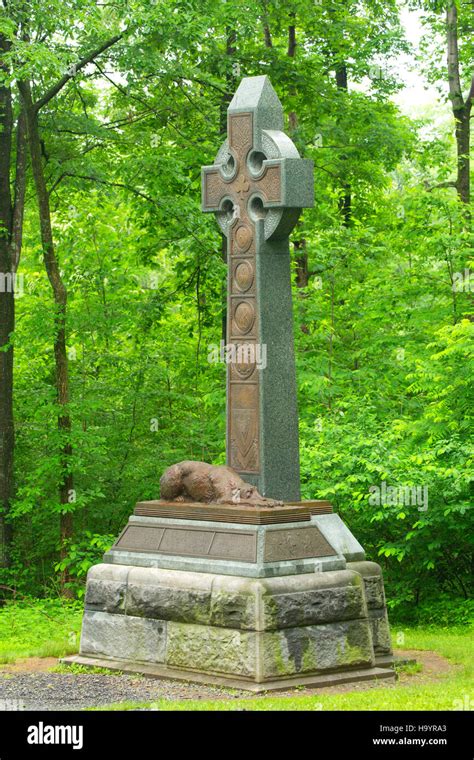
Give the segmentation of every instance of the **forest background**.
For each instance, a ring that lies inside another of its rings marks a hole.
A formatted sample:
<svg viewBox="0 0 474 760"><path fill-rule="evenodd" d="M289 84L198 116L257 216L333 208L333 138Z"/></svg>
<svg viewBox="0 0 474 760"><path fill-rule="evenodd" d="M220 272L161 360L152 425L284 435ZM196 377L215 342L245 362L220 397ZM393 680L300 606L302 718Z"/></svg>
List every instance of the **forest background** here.
<svg viewBox="0 0 474 760"><path fill-rule="evenodd" d="M241 0L225 1L75 0L3 0L0 22L0 598L82 596L87 569L111 544L138 500L157 498L160 474L173 462L193 458L221 464L225 459L225 364L209 362L210 347L224 340L226 259L216 223L200 212L200 166L211 163L225 132L225 110L242 76L268 74L284 106L287 130L303 156L314 160L316 205L304 213L291 238L303 498L329 498L374 561L382 563L391 615L415 621L419 615L461 623L469 618L469 584L472 571L473 417L473 230L469 156L474 92L474 7L468 3L421 0L402 5L391 0ZM436 106L414 119L400 109L396 95L405 87L399 61L415 54L417 74L437 89L450 118L441 120ZM417 53L412 52L399 16L408 9L421 21L423 34Z"/></svg>

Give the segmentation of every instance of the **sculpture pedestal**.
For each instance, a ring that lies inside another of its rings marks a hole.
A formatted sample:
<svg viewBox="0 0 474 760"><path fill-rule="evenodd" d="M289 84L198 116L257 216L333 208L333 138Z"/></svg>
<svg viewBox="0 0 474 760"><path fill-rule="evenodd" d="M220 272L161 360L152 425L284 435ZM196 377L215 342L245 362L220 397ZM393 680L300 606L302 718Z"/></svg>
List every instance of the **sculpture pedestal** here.
<svg viewBox="0 0 474 760"><path fill-rule="evenodd" d="M381 678L395 678L390 665L391 650L381 571L377 564L365 561L363 549L337 515L312 513L303 505L296 505L296 520L274 524L237 523L176 517L134 515L103 563L92 567L88 574L80 655L63 660L165 677L202 681L259 691L299 685L325 685ZM210 505L218 510L225 513L226 508Z"/></svg>

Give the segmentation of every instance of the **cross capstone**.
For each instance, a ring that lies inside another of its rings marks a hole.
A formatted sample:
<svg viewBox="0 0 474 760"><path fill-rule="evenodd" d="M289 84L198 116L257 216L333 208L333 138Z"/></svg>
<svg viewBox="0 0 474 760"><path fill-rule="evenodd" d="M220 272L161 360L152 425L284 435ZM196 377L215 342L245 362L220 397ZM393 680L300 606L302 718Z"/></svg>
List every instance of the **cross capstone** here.
<svg viewBox="0 0 474 760"><path fill-rule="evenodd" d="M288 244L288 236L297 221L302 208L313 206L313 162L302 159L292 141L283 131L283 108L268 78L261 76L242 80L228 108L228 136L218 152L215 163L202 169L202 208L204 212L214 212L228 243L228 297L227 342L238 347L244 345L251 348L264 343L268 351L268 367L261 371L254 363L235 363L227 369L227 463L257 485L263 494L277 498L297 498L299 494L299 468L296 401ZM289 405L287 409L292 417L290 441L273 440L285 432L276 418L286 412L280 405L285 401ZM277 317L284 329L271 328L268 311L273 299L273 309L285 309L283 317ZM270 378L278 371L286 373L286 377ZM285 446L292 450L286 460L283 450ZM281 358L286 351L290 361Z"/></svg>

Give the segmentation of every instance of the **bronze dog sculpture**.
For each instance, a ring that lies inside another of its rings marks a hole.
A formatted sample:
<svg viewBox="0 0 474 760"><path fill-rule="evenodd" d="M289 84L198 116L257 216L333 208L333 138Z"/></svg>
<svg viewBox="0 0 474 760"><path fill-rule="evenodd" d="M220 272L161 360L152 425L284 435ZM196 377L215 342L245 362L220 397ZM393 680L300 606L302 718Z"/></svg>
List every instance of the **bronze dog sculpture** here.
<svg viewBox="0 0 474 760"><path fill-rule="evenodd" d="M209 503L262 506L268 507L281 506L284 502L264 497L260 494L255 486L245 482L233 468L223 465L211 465L204 462L188 460L173 465L166 470L160 480L161 499L171 501L180 502L191 501Z"/></svg>

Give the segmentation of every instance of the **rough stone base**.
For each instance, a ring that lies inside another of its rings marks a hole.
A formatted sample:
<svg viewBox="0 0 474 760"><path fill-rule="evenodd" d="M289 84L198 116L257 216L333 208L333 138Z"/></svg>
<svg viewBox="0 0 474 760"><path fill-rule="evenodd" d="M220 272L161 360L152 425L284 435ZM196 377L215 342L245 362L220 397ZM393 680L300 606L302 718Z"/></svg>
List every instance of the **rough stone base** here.
<svg viewBox="0 0 474 760"><path fill-rule="evenodd" d="M355 572L360 574L364 581L365 593L370 623L372 631L373 644L376 661L387 661L387 658L392 656L391 640L387 612L382 572L380 566L376 563L368 561L360 562L347 562L347 568Z"/></svg>
<svg viewBox="0 0 474 760"><path fill-rule="evenodd" d="M126 673L143 675L151 678L179 680L247 691L254 693L263 693L268 691L285 690L299 686L322 688L360 682L394 681L396 676L393 670L387 667L377 667L362 669L347 670L342 672L328 673L321 675L297 676L266 681L262 683L256 683L236 676L230 677L202 673L130 661L77 655L61 658L60 662L67 664L78 664L88 667L101 667Z"/></svg>
<svg viewBox="0 0 474 760"><path fill-rule="evenodd" d="M208 573L105 564L93 566L88 575L80 654L83 662L119 662L118 668L144 672L143 668L151 669L159 676L191 678L190 674L199 675L209 682L213 679L261 685L261 690L309 682L317 685L318 679L342 673L352 680L360 680L362 672L369 678L394 676L390 668L376 668L376 658L388 657L391 653L381 570L374 562L348 562L347 569L270 578L238 577Z"/></svg>

